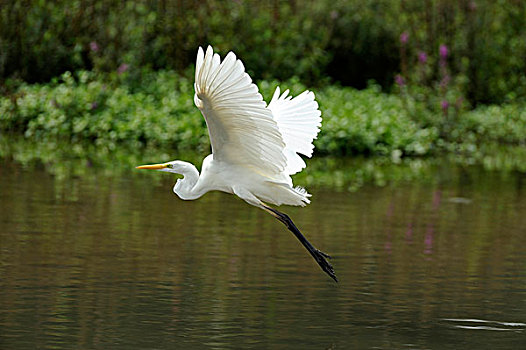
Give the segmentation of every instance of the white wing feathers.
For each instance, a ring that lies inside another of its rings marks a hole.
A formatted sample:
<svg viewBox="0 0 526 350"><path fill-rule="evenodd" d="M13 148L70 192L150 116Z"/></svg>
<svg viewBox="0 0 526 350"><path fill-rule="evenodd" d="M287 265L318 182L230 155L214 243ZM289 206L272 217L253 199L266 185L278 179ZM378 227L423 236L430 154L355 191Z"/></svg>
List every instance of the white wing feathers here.
<svg viewBox="0 0 526 350"><path fill-rule="evenodd" d="M286 145L284 151L286 158L287 164L285 172L292 175L302 170L306 165L304 161L297 153L300 153L311 158L314 147L312 143L319 131L321 126L321 113L318 109L318 105L313 92L305 91L294 98L288 96L289 90L284 91L280 97L280 88L277 87L272 99L267 108L271 110Z"/></svg>
<svg viewBox="0 0 526 350"><path fill-rule="evenodd" d="M268 107L249 76L245 71L242 62L230 51L221 63L219 54L215 54L209 45L205 53L199 47L196 64L194 102L201 111L207 123L214 159L226 161L235 164L251 167L270 177L281 174L291 175L301 171L306 165L298 153L311 157L314 146L312 142L318 133L321 125L321 114L312 92L306 91L294 98L290 97L287 89L281 96L278 86Z"/></svg>
<svg viewBox="0 0 526 350"><path fill-rule="evenodd" d="M231 163L251 167L266 175L271 176L282 173L286 166L286 159L283 151L285 144L276 122L251 79L245 72L242 62L230 51L221 64L219 54L214 54L212 49L209 45L205 55L200 47L198 51L195 78L195 93L194 100L196 105L201 111L206 121L209 132L214 159L227 161Z"/></svg>

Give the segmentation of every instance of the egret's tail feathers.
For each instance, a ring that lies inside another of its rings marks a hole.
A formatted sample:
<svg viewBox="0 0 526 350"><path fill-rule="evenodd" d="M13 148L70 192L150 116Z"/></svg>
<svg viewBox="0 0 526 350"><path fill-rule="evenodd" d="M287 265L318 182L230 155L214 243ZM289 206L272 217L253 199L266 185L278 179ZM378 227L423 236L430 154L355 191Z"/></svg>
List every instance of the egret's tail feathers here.
<svg viewBox="0 0 526 350"><path fill-rule="evenodd" d="M293 187L288 183L277 181L268 180L267 183L270 185L274 186L272 194L264 193L260 193L256 195L263 201L274 204L279 206L280 205L305 206L310 203L309 197L312 197L305 189L299 186Z"/></svg>
<svg viewBox="0 0 526 350"><path fill-rule="evenodd" d="M304 206L311 203L310 202L309 197L311 197L311 193L310 195L305 188L298 186L297 186L293 188L293 190L296 194L300 195L301 199L301 206Z"/></svg>
<svg viewBox="0 0 526 350"><path fill-rule="evenodd" d="M301 195L307 197L311 197L312 195L308 193L306 189L302 187L298 186L297 186L294 188L295 192L296 192Z"/></svg>

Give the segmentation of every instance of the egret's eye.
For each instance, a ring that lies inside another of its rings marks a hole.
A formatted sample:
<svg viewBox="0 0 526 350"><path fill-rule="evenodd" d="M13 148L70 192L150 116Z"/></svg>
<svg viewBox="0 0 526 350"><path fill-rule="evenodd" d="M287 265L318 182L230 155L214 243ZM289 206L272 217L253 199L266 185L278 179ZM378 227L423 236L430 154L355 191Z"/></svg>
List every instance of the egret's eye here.
<svg viewBox="0 0 526 350"><path fill-rule="evenodd" d="M174 165L173 164L169 164L165 167L172 169L174 168Z"/></svg>

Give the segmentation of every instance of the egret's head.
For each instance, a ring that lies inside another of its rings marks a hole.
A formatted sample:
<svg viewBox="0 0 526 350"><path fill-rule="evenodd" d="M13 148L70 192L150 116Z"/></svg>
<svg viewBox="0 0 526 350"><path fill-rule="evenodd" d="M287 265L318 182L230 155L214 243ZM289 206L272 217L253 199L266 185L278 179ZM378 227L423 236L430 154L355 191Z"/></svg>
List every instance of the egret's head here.
<svg viewBox="0 0 526 350"><path fill-rule="evenodd" d="M183 174L186 167L187 167L188 163L181 161L177 160L169 162L156 164L146 165L137 166L136 168L139 169L144 169L155 170L174 173L181 174Z"/></svg>
<svg viewBox="0 0 526 350"><path fill-rule="evenodd" d="M202 195L202 193L196 196L192 191L192 189L198 180L199 176L199 172L195 166L189 163L178 160L157 164L137 166L136 169L146 169L155 170L174 173L180 175L173 188L173 190L181 199L195 199Z"/></svg>

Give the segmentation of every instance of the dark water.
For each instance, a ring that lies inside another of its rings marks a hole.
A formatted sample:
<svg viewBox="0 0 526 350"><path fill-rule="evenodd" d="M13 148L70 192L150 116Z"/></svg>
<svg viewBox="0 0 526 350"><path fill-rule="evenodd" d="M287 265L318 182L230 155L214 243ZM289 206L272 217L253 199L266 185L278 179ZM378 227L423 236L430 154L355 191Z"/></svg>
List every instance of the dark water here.
<svg viewBox="0 0 526 350"><path fill-rule="evenodd" d="M314 245L334 256L333 263L341 283L336 284L325 275L287 229L269 215L225 194L211 193L195 202L182 202L170 191L174 180L170 174L142 175L131 169L127 175L114 176L93 170L80 177L55 178L41 169L2 162L0 168L0 349L453 349L526 349L526 178L524 173L484 172L477 168L442 167L441 171L423 183L413 181L383 187L365 186L353 193L312 186L313 203L305 208L284 208Z"/></svg>

